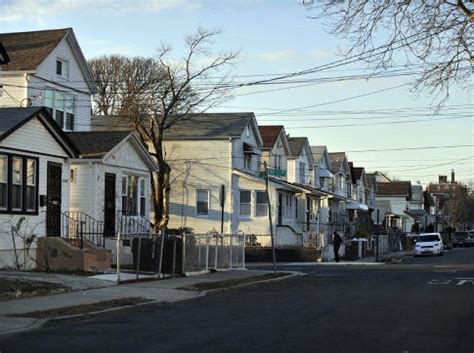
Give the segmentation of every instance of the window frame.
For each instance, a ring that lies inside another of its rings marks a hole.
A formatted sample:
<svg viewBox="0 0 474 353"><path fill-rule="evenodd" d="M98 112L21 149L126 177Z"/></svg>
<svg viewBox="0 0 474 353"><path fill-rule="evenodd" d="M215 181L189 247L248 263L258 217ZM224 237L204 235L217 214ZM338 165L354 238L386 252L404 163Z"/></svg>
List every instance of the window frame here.
<svg viewBox="0 0 474 353"><path fill-rule="evenodd" d="M252 191L243 189L244 190L239 190L239 217L242 218L248 218L252 217ZM250 199L249 201L244 203L244 205L249 205L249 213L247 214L242 214L242 204L243 206L242 199L242 193L244 192L248 192L250 197Z"/></svg>
<svg viewBox="0 0 474 353"><path fill-rule="evenodd" d="M265 190L256 190L255 193L255 216L258 217L268 217L268 203L267 194ZM259 203L258 200L258 195L260 194L264 194L266 202L264 203ZM265 213L263 214L259 214L259 206L265 206Z"/></svg>
<svg viewBox="0 0 474 353"><path fill-rule="evenodd" d="M302 185L306 184L306 163L304 162L300 162L299 165L299 174L300 180L299 180Z"/></svg>
<svg viewBox="0 0 474 353"><path fill-rule="evenodd" d="M6 189L7 193L6 198L6 208L0 208L0 214L11 214L34 215L39 215L39 187L40 163L39 157L28 155L24 155L8 153L1 151L0 156L6 156L7 164L6 169L7 185ZM18 157L21 161L21 181L22 179L21 188L21 208L12 208L13 170L13 159ZM34 209L27 209L27 189L28 185L27 176L27 166L28 160L33 160L35 165L34 172L34 195L35 205Z"/></svg>
<svg viewBox="0 0 474 353"><path fill-rule="evenodd" d="M203 218L209 218L210 210L210 201L211 193L210 189L196 189L195 198L195 213L196 217ZM206 192L207 194L207 212L206 214L202 213L199 213L198 202L200 202L199 199L199 192Z"/></svg>
<svg viewBox="0 0 474 353"><path fill-rule="evenodd" d="M68 61L61 58L56 58L56 63L55 70L56 76L66 80L69 80L69 63ZM61 73L58 73L58 63L62 64L61 65Z"/></svg>
<svg viewBox="0 0 474 353"><path fill-rule="evenodd" d="M75 95L59 90L55 89L51 87L47 87L45 90L43 102L44 105L50 113L52 118L59 126L62 130L67 131L75 131L76 116L76 112L75 105L76 99ZM59 99L60 100L64 101L60 104L58 103ZM61 115L60 119L57 118L57 115ZM69 103L71 103L71 107L69 109ZM47 102L48 99L51 102Z"/></svg>

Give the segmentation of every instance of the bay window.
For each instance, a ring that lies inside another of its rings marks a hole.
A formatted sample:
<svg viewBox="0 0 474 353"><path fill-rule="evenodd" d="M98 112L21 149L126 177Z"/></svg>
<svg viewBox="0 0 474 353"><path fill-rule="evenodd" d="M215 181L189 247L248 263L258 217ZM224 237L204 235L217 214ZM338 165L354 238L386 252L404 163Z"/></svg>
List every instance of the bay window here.
<svg viewBox="0 0 474 353"><path fill-rule="evenodd" d="M0 213L14 213L37 214L38 210L38 206L37 202L38 196L38 159L33 157L5 154L0 154Z"/></svg>

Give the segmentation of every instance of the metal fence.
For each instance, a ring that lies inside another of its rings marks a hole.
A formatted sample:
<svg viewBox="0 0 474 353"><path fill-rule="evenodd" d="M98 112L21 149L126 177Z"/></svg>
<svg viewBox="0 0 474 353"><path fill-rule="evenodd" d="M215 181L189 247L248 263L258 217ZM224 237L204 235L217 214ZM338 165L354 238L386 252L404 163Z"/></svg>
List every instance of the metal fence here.
<svg viewBox="0 0 474 353"><path fill-rule="evenodd" d="M119 233L117 237L105 239L105 246L112 251L112 263L116 270L117 281L150 277L160 278L180 274L213 270L245 268L245 236L241 234L218 234L214 233L200 234L171 235L148 233Z"/></svg>
<svg viewBox="0 0 474 353"><path fill-rule="evenodd" d="M230 234L208 233L206 234L185 234L183 237L183 256L182 254L184 272L194 272L222 269L241 268L245 267L245 234Z"/></svg>
<svg viewBox="0 0 474 353"><path fill-rule="evenodd" d="M274 235L274 239L275 247L280 248L298 248L304 246L304 238L303 234L278 234ZM270 234L245 234L245 247L260 247L264 248L268 247L272 247L272 242Z"/></svg>

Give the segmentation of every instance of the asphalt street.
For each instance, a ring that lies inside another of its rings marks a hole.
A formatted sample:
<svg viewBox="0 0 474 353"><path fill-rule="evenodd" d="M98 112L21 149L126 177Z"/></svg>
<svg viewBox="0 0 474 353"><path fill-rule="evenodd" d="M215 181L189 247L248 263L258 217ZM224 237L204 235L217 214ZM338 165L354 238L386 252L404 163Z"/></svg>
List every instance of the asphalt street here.
<svg viewBox="0 0 474 353"><path fill-rule="evenodd" d="M289 269L303 271L307 275L280 281L220 292L196 299L165 305L152 305L100 315L78 321L58 324L36 330L0 338L1 353L24 352L102 352L220 352L273 352L399 352L447 352L474 352L474 247L448 251L445 256L409 259L398 265L352 266L330 265L285 266Z"/></svg>

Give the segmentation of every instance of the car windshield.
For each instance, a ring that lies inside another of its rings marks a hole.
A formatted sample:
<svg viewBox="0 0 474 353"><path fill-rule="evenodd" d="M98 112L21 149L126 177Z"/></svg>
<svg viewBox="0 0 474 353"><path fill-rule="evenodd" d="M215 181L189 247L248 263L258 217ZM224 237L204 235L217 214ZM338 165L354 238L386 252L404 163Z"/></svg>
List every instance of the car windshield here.
<svg viewBox="0 0 474 353"><path fill-rule="evenodd" d="M440 240L438 235L428 235L424 236L420 236L416 237L416 242L429 242L438 241Z"/></svg>

